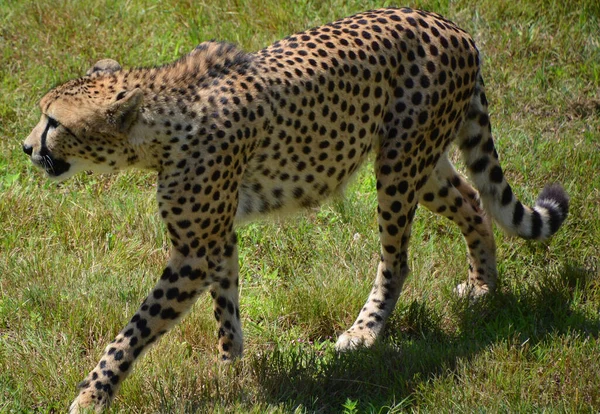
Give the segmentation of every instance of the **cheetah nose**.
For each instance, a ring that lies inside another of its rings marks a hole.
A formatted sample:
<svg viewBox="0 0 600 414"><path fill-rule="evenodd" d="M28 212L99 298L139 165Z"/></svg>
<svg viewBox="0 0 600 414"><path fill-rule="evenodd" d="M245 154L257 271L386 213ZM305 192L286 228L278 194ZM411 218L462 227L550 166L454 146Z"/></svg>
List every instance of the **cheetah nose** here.
<svg viewBox="0 0 600 414"><path fill-rule="evenodd" d="M23 144L22 148L26 155L31 156L33 152L33 148L32 146L27 144Z"/></svg>

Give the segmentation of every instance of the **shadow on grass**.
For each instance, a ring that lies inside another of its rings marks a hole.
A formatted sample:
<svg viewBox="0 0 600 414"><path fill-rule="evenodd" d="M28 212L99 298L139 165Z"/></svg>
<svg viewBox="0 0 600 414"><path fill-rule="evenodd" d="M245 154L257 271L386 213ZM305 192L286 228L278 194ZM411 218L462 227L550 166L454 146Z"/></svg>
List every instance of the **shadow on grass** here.
<svg viewBox="0 0 600 414"><path fill-rule="evenodd" d="M414 392L423 382L454 369L459 360L472 358L491 345L508 340L528 341L532 345L548 339L549 335L579 334L598 338L600 328L600 319L578 310L586 298L587 292L598 288L596 271L580 266L566 265L558 276L544 276L534 285L524 286L515 292L500 291L491 297L473 304L456 299L451 318L443 318L428 307L427 303L413 302L392 318L386 332L386 338L373 348L339 355L331 350L321 351L302 348L278 349L261 356L249 356L252 373L261 388L259 399L271 404L283 404L291 409L300 406L309 412L340 412L347 398L360 401L360 405L377 412L393 406L397 410L410 407Z"/></svg>

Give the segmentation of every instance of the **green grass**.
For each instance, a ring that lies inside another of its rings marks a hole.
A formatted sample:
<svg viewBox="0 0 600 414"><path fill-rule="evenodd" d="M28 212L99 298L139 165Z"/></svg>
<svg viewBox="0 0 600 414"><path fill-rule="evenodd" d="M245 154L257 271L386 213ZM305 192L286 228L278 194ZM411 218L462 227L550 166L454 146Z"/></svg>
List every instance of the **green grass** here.
<svg viewBox="0 0 600 414"><path fill-rule="evenodd" d="M600 8L597 0L508 2L491 0L446 2L431 0L411 4L445 14L473 34L482 52L496 142L507 175L521 199L531 203L545 182L561 181L571 196L571 213L562 230L546 245L508 238L497 232L500 285L497 294L473 306L454 297L451 289L466 277L466 256L461 234L451 224L423 210L418 210L411 248L412 273L382 341L373 349L338 356L332 349L336 336L353 322L370 289L378 258L374 181L370 169L362 170L344 198L330 201L322 210L280 220L253 223L240 230L242 311L246 343L245 359L226 367L216 363L216 332L208 298L202 298L188 317L143 358L115 401L113 412L134 413L157 412L279 413L306 412L598 412L600 407ZM76 392L75 387L149 291L166 261L169 243L155 208L153 175L133 171L113 176L80 176L60 185L47 182L21 153L20 144L40 117L36 102L52 85L84 73L96 60L111 56L125 66L154 65L171 61L207 39L232 41L254 51L287 34L357 12L391 3L368 1L174 1L42 1L0 2L0 372L0 412L64 412Z"/></svg>

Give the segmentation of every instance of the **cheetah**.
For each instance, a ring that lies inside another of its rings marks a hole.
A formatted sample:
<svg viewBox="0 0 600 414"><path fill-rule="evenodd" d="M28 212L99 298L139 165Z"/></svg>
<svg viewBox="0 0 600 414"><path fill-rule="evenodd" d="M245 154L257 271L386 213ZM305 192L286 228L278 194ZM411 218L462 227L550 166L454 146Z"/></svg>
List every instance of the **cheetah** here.
<svg viewBox="0 0 600 414"><path fill-rule="evenodd" d="M409 271L408 252L412 221L419 204L457 224L468 246L468 280L457 288L458 293L475 297L495 290L497 271L491 217L509 234L543 241L557 231L568 214L568 197L559 184L547 185L531 208L517 200L503 173L493 141L478 51L470 35L438 14L405 8L389 8L365 12L287 37L256 53L247 53L228 43L205 41L181 59L161 67L124 69L114 60L101 60L80 78L69 81L47 93L40 101L41 119L22 146L26 155L52 179L63 180L83 170L106 173L133 167L157 171L157 205L172 243L169 261L157 283L124 328L106 348L98 364L81 383L71 413L89 406L99 412L108 407L136 360L181 319L203 291L210 291L218 328L218 358L226 362L242 355L243 341L238 295L239 272L236 225L270 214L316 206L333 193L340 192L370 153L374 153L381 256L373 287L354 324L337 339L336 349L344 351L374 344L394 307ZM473 187L454 167L447 154L452 141L461 150Z"/></svg>

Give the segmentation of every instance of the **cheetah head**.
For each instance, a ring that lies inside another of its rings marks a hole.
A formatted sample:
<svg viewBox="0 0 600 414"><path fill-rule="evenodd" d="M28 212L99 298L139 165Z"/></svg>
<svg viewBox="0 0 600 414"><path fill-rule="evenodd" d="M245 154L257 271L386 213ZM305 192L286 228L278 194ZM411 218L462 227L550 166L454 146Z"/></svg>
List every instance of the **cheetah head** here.
<svg viewBox="0 0 600 414"><path fill-rule="evenodd" d="M138 88L127 90L119 86L117 74L121 69L120 65L112 60L105 59L95 64L84 77L66 82L47 93L40 102L41 119L24 142L23 149L30 158L33 164L45 171L49 177L58 180L64 180L81 171L86 170L102 173L113 172L135 163L137 156L134 148L127 140L129 130L138 118L143 101L143 92Z"/></svg>

